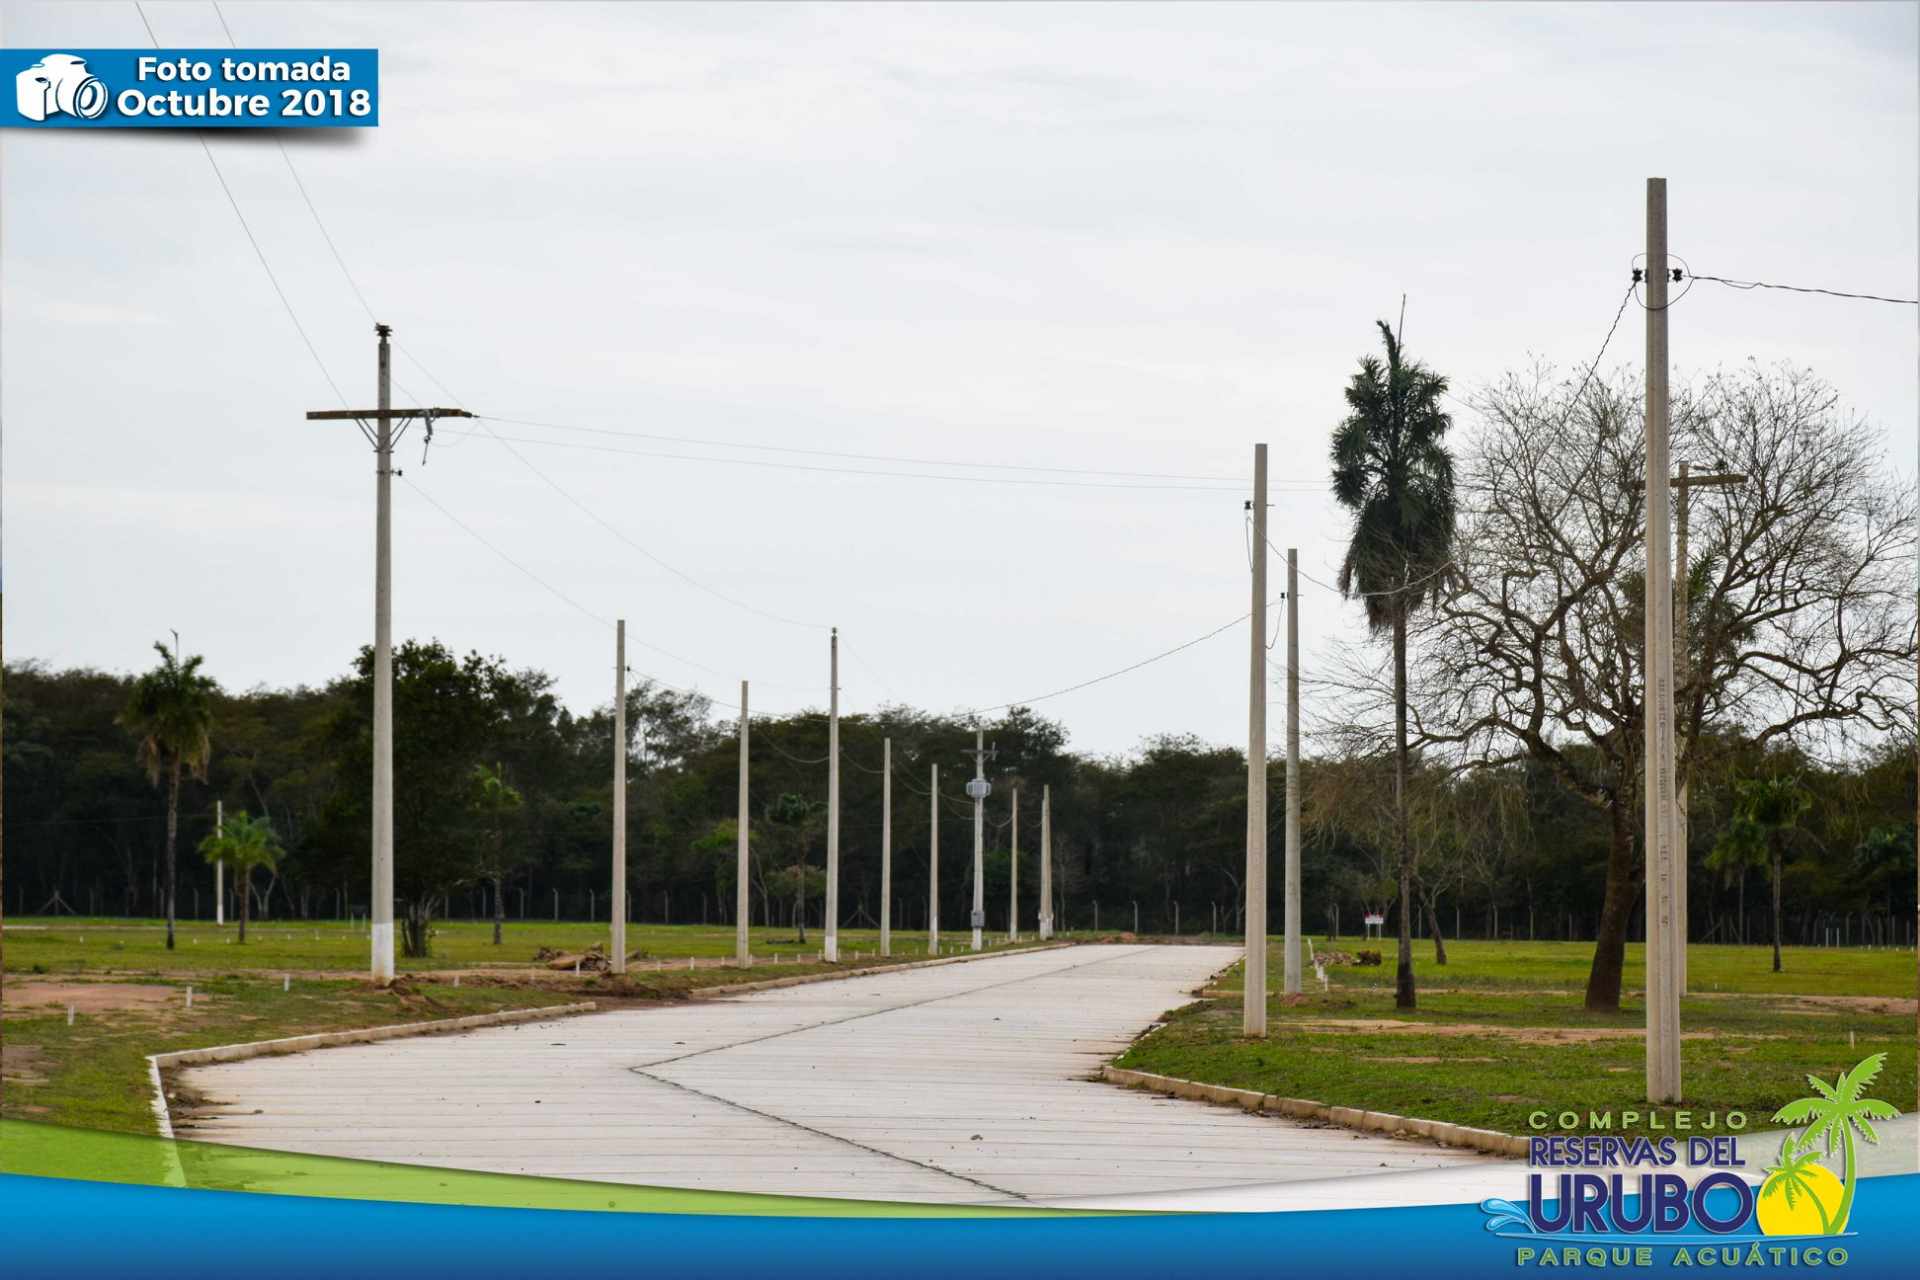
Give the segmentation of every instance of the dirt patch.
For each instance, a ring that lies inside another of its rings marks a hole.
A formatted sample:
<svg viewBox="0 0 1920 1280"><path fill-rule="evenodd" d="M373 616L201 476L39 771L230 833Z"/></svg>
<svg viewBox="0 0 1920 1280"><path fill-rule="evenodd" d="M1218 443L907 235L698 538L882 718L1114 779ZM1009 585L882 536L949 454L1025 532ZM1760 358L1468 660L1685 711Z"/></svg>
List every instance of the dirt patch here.
<svg viewBox="0 0 1920 1280"><path fill-rule="evenodd" d="M122 1010L171 1008L185 1005L182 989L170 986L107 982L9 981L0 992L0 1001L9 1010L73 1007L78 1013L91 1014ZM195 1005L212 998L196 991Z"/></svg>
<svg viewBox="0 0 1920 1280"><path fill-rule="evenodd" d="M1818 1012L1854 1012L1866 1014L1914 1017L1920 1010L1920 1000L1902 998L1825 995L1795 995L1777 1000L1781 1007L1805 1013Z"/></svg>
<svg viewBox="0 0 1920 1280"><path fill-rule="evenodd" d="M0 1045L0 1078L9 1083L25 1086L44 1084L48 1078L39 1071L46 1056L44 1050L37 1046L27 1045Z"/></svg>
<svg viewBox="0 0 1920 1280"><path fill-rule="evenodd" d="M1492 1057L1446 1057L1427 1055L1362 1055L1359 1060L1375 1062L1426 1065L1433 1065L1459 1063L1472 1063L1491 1064L1500 1060Z"/></svg>

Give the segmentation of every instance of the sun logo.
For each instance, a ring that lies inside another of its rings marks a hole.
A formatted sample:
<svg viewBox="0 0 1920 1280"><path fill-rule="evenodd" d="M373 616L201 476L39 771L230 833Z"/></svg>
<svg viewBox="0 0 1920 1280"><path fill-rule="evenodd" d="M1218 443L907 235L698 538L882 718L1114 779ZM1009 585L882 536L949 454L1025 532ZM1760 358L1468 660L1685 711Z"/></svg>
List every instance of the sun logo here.
<svg viewBox="0 0 1920 1280"><path fill-rule="evenodd" d="M1875 1053L1830 1084L1811 1074L1806 1079L1817 1095L1790 1102L1773 1115L1775 1121L1803 1126L1799 1134L1784 1138L1777 1163L1768 1167L1756 1201L1756 1216L1762 1232L1769 1236L1842 1234L1846 1228L1858 1180L1856 1140L1877 1144L1880 1138L1869 1121L1895 1119L1900 1113L1887 1102L1861 1096L1884 1067L1886 1053ZM1830 1159L1837 1145L1841 1149L1843 1176L1838 1176L1816 1159L1817 1144Z"/></svg>

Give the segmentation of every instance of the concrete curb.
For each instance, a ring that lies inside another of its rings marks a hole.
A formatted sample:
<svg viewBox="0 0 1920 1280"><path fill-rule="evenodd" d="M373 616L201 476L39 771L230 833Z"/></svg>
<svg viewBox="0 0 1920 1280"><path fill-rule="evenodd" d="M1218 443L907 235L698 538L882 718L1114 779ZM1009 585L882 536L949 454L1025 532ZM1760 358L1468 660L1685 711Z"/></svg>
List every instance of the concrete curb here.
<svg viewBox="0 0 1920 1280"><path fill-rule="evenodd" d="M1527 1138L1445 1122L1335 1106L1311 1100L1277 1096L1116 1067L1110 1064L1102 1067L1101 1078L1116 1085L1159 1093L1167 1096L1238 1107L1256 1113L1267 1112L1369 1132L1427 1141L1441 1146L1472 1149L1504 1157L1524 1157L1528 1151Z"/></svg>
<svg viewBox="0 0 1920 1280"><path fill-rule="evenodd" d="M175 1138L161 1072L184 1067L294 1053L338 1045L375 1042L395 1038L452 1032L582 1014L597 1009L593 1001L535 1008L515 1009L453 1018L319 1033L147 1055L153 1107L162 1138Z"/></svg>
<svg viewBox="0 0 1920 1280"><path fill-rule="evenodd" d="M732 984L718 984L689 990L686 994L689 999L713 998L819 982L844 980L1015 955L1034 954L1082 945L1070 942L1055 942L1041 945L940 957L904 963L867 966L843 971L804 974Z"/></svg>

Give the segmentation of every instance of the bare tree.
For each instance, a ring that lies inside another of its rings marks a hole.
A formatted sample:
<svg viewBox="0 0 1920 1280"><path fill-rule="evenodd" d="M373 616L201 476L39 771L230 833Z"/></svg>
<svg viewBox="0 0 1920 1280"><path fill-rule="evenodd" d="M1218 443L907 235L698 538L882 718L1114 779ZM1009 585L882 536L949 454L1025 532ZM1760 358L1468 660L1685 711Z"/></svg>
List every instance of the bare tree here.
<svg viewBox="0 0 1920 1280"><path fill-rule="evenodd" d="M1610 850L1586 1007L1618 1009L1625 941L1638 892L1643 680L1644 451L1638 378L1632 371L1576 392L1540 369L1508 377L1474 398L1480 422L1459 478L1462 514L1449 593L1416 627L1412 709L1418 742L1464 769L1531 761L1610 819ZM1753 365L1674 387L1673 455L1745 474L1745 483L1694 504L1689 679L1676 691L1678 767L1687 776L1705 725L1757 745L1787 738L1811 755L1843 756L1895 730L1911 732L1914 605L1910 582L1914 511L1911 493L1894 482L1869 425L1841 407L1837 393L1807 370ZM1377 749L1390 729L1384 672L1356 667L1345 674L1344 733L1348 749Z"/></svg>

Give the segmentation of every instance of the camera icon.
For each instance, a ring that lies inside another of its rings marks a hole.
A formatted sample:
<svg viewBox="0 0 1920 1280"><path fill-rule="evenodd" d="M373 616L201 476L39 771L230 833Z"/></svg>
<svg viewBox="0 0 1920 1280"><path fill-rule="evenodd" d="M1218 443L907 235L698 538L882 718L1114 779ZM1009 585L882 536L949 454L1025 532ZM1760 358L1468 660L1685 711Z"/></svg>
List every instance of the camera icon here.
<svg viewBox="0 0 1920 1280"><path fill-rule="evenodd" d="M66 54L50 54L16 75L17 110L23 118L38 122L63 113L87 120L97 119L105 113L111 97L105 85L90 73L83 58Z"/></svg>

